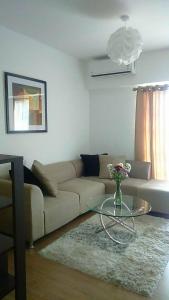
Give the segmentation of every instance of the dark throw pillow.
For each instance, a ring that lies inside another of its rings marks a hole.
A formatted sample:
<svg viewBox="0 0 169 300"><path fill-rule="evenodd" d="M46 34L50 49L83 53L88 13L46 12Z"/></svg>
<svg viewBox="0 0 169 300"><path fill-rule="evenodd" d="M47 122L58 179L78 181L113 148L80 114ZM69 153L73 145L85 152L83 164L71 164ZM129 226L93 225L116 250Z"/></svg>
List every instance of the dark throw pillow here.
<svg viewBox="0 0 169 300"><path fill-rule="evenodd" d="M84 166L84 176L99 176L100 169L99 156L98 154L93 155L85 154L81 154L80 156L83 162ZM102 154L105 155L107 155L107 153Z"/></svg>
<svg viewBox="0 0 169 300"><path fill-rule="evenodd" d="M24 183L32 184L38 186L43 192L43 188L41 182L39 180L33 173L30 169L25 166L23 166L24 168ZM12 180L12 170L9 170L9 174Z"/></svg>

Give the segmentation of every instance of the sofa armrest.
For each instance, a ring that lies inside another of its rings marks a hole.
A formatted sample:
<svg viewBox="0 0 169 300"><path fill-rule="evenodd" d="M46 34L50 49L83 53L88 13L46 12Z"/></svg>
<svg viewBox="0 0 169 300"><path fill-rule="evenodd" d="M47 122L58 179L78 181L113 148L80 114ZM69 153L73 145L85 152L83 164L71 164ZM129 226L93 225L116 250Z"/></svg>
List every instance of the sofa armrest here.
<svg viewBox="0 0 169 300"><path fill-rule="evenodd" d="M34 185L28 184L24 184L24 191L25 211L26 233L26 240L31 243L44 235L44 198L40 188ZM0 230L8 233L12 233L12 208L7 208L5 209L0 211ZM10 180L0 179L0 195L9 197L11 196L12 188L12 184Z"/></svg>

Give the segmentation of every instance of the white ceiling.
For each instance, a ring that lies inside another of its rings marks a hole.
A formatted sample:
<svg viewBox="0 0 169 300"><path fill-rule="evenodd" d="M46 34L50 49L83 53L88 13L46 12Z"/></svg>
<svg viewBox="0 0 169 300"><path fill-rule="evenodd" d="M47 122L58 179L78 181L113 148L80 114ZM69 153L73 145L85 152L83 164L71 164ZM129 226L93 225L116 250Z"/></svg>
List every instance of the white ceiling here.
<svg viewBox="0 0 169 300"><path fill-rule="evenodd" d="M79 58L85 58L106 55L106 45L110 34L123 24L118 17L123 14L127 14L130 16L129 25L138 29L142 36L144 44L144 50L151 50L156 49L169 48L169 0L0 0L0 24L10 29L24 34Z"/></svg>

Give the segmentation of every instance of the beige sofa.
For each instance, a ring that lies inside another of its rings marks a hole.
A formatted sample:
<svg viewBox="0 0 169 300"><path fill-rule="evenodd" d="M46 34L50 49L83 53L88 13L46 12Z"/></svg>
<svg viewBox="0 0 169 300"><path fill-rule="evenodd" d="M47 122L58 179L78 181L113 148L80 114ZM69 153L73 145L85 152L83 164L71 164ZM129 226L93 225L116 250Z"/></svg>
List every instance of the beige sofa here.
<svg viewBox="0 0 169 300"><path fill-rule="evenodd" d="M48 165L47 166L48 172L55 175L54 178L56 181L58 191L56 196L44 196L40 188L34 185L25 184L25 192L24 196L25 206L26 232L26 239L31 245L36 240L64 225L88 210L87 201L92 197L106 193L113 193L115 190L115 183L110 179L101 179L98 177L83 177L83 164L81 160L73 160L75 161L60 162ZM133 178L128 178L122 182L122 189L124 194L138 195L139 196L150 201L152 206L152 210L155 211L168 214L169 212L169 186L168 182ZM0 230L10 233L12 229L11 207L0 212ZM0 179L0 195L10 196L11 192L11 180Z"/></svg>

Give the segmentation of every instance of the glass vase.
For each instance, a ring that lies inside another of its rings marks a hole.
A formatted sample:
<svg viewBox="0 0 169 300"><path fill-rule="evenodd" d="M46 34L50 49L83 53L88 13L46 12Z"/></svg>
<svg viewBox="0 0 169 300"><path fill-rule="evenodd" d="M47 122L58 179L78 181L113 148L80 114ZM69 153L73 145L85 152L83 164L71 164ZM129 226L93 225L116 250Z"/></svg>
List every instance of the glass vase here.
<svg viewBox="0 0 169 300"><path fill-rule="evenodd" d="M120 206L122 202L122 194L121 185L121 181L117 180L116 183L116 190L114 196L115 201L115 205Z"/></svg>

